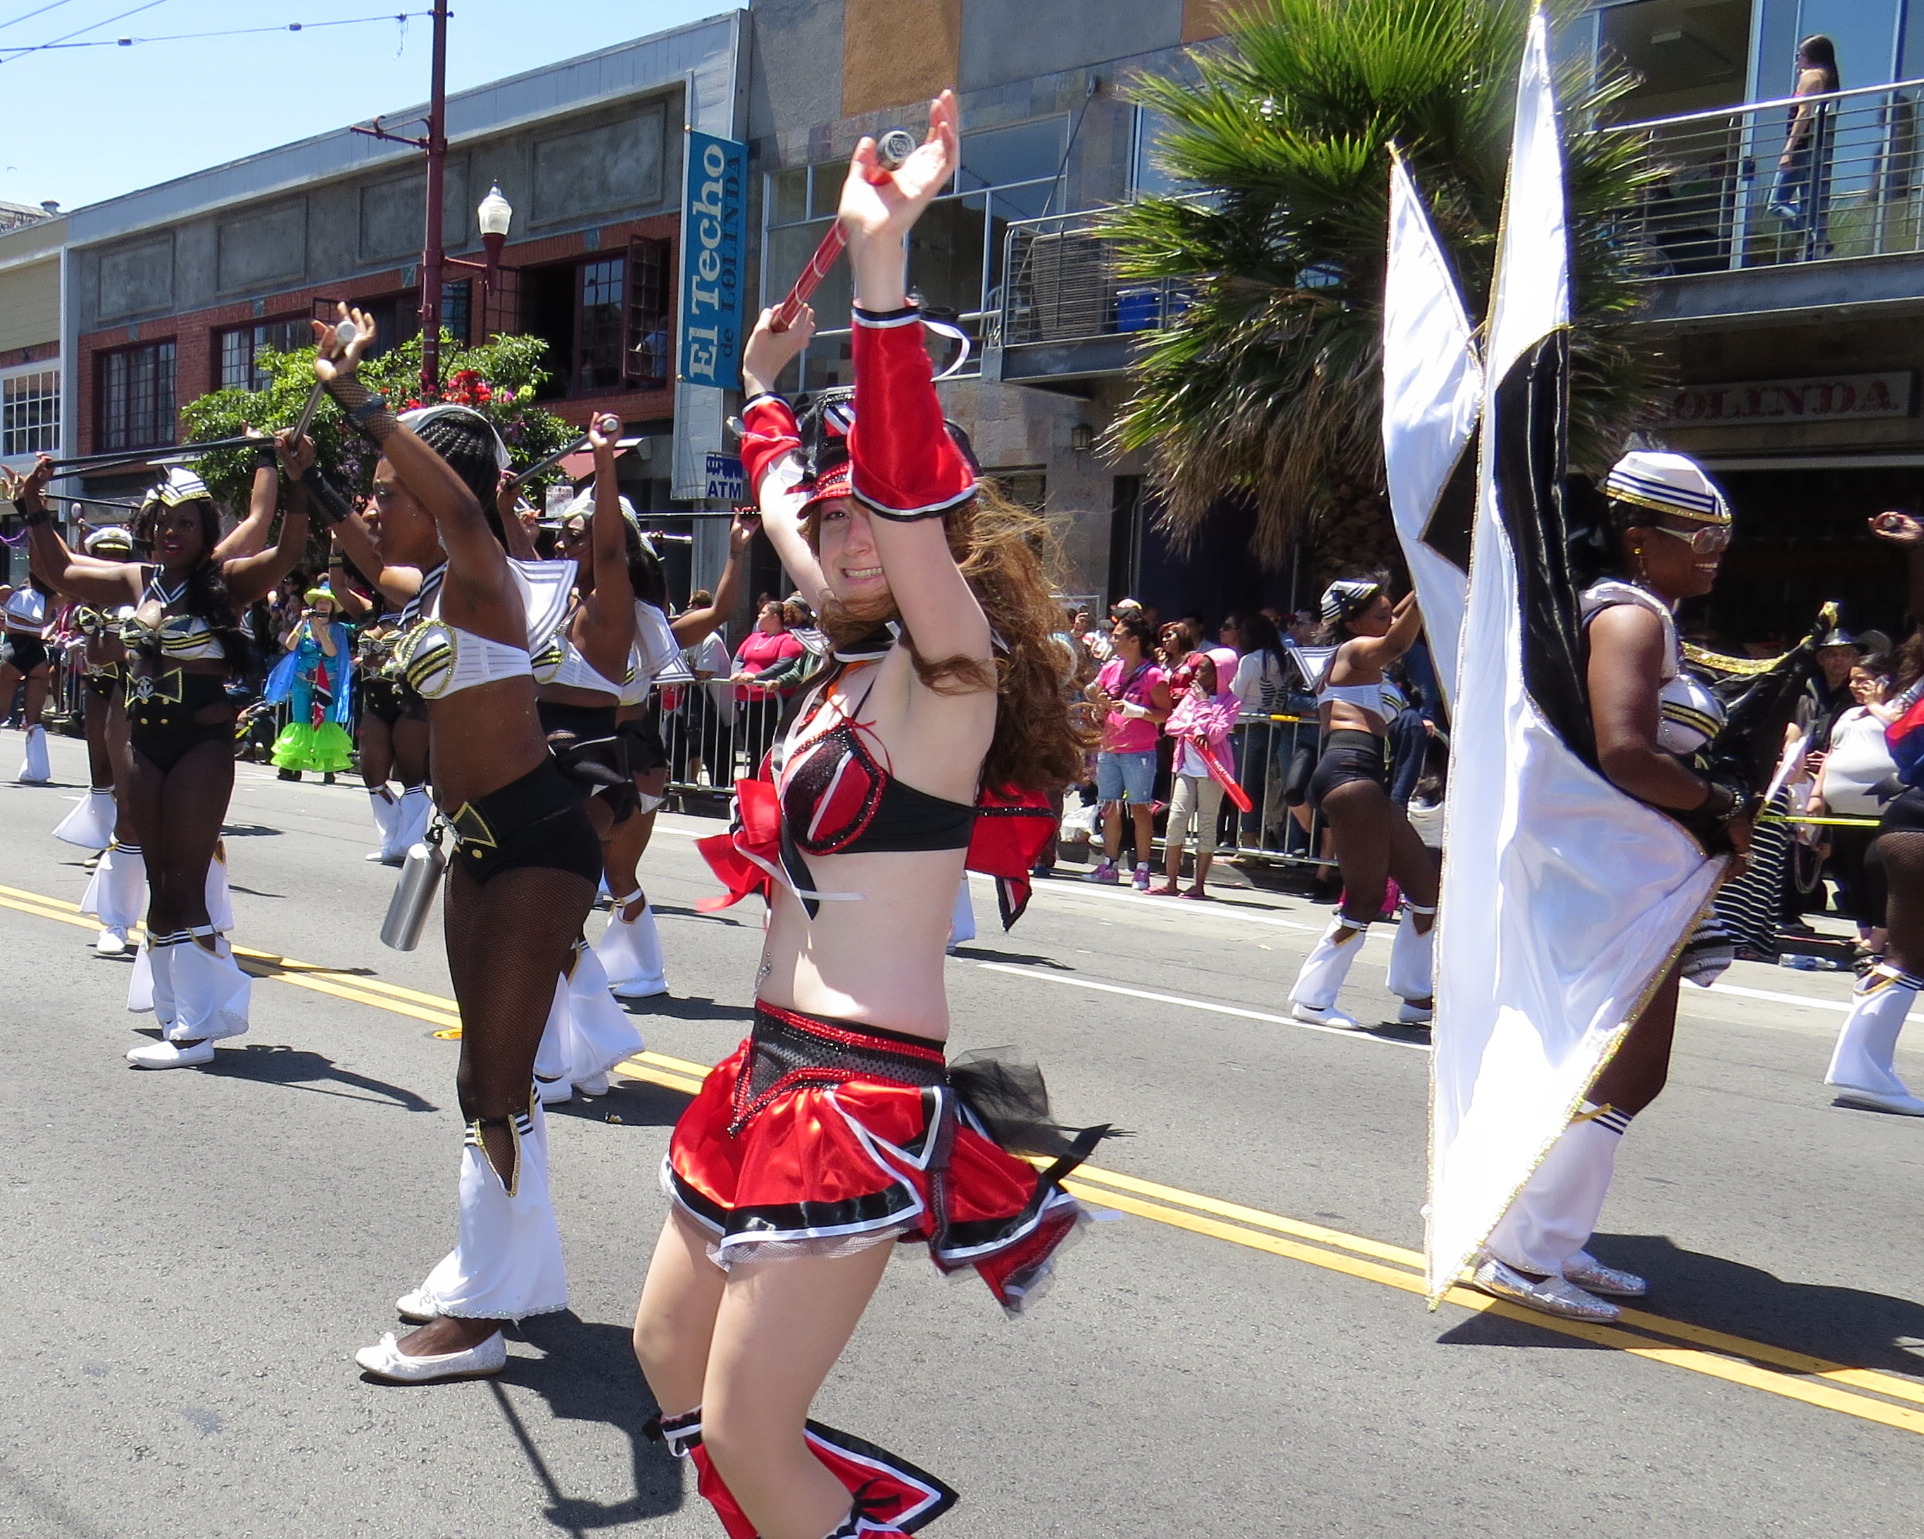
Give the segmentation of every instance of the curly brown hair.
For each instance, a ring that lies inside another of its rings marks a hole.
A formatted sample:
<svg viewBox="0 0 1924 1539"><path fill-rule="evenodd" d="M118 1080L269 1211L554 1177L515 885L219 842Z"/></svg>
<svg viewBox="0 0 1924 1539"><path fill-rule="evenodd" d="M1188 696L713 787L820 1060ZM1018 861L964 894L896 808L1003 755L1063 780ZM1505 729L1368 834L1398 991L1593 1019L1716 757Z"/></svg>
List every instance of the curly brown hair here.
<svg viewBox="0 0 1924 1539"><path fill-rule="evenodd" d="M950 551L984 611L997 647L991 663L960 656L930 660L916 649L913 638L903 631L919 679L934 692L959 694L992 688L1000 697L993 740L983 766L983 784L1051 794L1080 779L1099 730L1087 712L1072 708L1077 663L1057 638L1063 618L1052 574L1061 568L1059 546L1044 519L1007 498L991 481L983 480L973 499L943 516ZM855 612L835 599L825 602L816 622L836 646L843 646L872 635L879 626L900 618L892 599L883 609ZM818 506L808 512L804 528L811 547L817 545Z"/></svg>

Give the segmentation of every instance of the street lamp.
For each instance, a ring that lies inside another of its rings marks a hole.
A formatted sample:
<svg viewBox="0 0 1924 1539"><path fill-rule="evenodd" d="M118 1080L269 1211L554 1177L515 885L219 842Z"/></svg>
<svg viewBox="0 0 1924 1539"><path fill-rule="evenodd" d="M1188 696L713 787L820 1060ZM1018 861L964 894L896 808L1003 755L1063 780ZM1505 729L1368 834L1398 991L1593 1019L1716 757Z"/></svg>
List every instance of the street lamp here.
<svg viewBox="0 0 1924 1539"><path fill-rule="evenodd" d="M514 210L495 182L477 209L478 225L487 254L490 274L498 267L501 253L510 229Z"/></svg>

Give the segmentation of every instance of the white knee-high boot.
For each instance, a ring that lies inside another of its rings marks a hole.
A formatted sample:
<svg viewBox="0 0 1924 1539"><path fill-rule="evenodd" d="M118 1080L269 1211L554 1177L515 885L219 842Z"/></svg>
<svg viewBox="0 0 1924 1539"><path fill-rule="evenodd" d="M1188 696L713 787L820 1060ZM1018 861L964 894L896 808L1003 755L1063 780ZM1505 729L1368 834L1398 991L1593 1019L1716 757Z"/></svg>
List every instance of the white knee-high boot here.
<svg viewBox="0 0 1924 1539"><path fill-rule="evenodd" d="M368 787L371 811L379 838L379 847L365 858L371 861L383 861L388 858L394 835L394 825L399 809L398 803L384 783L377 787Z"/></svg>
<svg viewBox="0 0 1924 1539"><path fill-rule="evenodd" d="M140 846L112 842L102 855L83 897L80 912L98 920L104 926L124 934L140 922L146 907L147 887L144 857Z"/></svg>
<svg viewBox="0 0 1924 1539"><path fill-rule="evenodd" d="M384 846L384 861L399 861L413 845L424 840L433 811L433 806L427 786L423 785L405 788L394 813L391 841Z"/></svg>
<svg viewBox="0 0 1924 1539"><path fill-rule="evenodd" d="M213 857L209 863L204 895L211 929L225 934L233 929L233 917L230 882L225 859L224 841L217 841Z"/></svg>
<svg viewBox="0 0 1924 1539"><path fill-rule="evenodd" d="M112 788L93 788L55 828L54 837L82 848L98 851L105 850L111 843L118 815Z"/></svg>
<svg viewBox="0 0 1924 1539"><path fill-rule="evenodd" d="M1618 1146L1631 1118L1607 1106L1600 1109L1586 1102L1577 1118L1563 1132L1499 1222L1485 1247L1486 1253L1523 1272L1562 1278L1585 1248L1599 1218L1613 1177Z"/></svg>
<svg viewBox="0 0 1924 1539"><path fill-rule="evenodd" d="M577 942L568 973L560 979L536 1059L535 1071L538 1095L544 1104L561 1104L571 1099L576 1088L591 1096L606 1093L608 1071L645 1048L640 1031L611 995L606 974L596 953L582 941Z"/></svg>
<svg viewBox="0 0 1924 1539"><path fill-rule="evenodd" d="M609 989L620 998L646 998L669 993L663 952L652 907L646 904L632 920L623 917L626 907L642 895L639 891L614 900L609 924L593 948L606 975Z"/></svg>
<svg viewBox="0 0 1924 1539"><path fill-rule="evenodd" d="M169 1041L210 1041L244 1034L248 1028L248 1010L251 997L251 978L240 969L226 940L209 925L188 930L184 939L172 947L171 980L176 1017L166 1033Z"/></svg>
<svg viewBox="0 0 1924 1539"><path fill-rule="evenodd" d="M44 784L51 780L51 773L46 730L45 725L37 724L27 729L25 743L25 753L22 767L16 778L19 783L30 784Z"/></svg>
<svg viewBox="0 0 1924 1539"><path fill-rule="evenodd" d="M1405 902L1393 941L1387 972L1387 987L1406 1001L1398 1017L1413 1022L1427 1021L1432 1013L1430 1005L1434 990L1434 907L1425 908ZM1432 921L1427 932L1418 932L1415 922L1421 916Z"/></svg>
<svg viewBox="0 0 1924 1539"><path fill-rule="evenodd" d="M1912 1001L1924 984L1922 979L1881 963L1856 986L1851 1013L1841 1029L1824 1082L1839 1089L1841 1102L1924 1116L1924 1101L1913 1095L1894 1069L1894 1051Z"/></svg>
<svg viewBox="0 0 1924 1539"><path fill-rule="evenodd" d="M1349 971L1362 948L1367 925L1345 918L1339 910L1318 940L1300 969L1289 996L1298 1018L1352 1026L1358 1025L1355 1019L1335 1010L1335 1002ZM1339 943L1336 937L1346 931L1351 933Z"/></svg>
<svg viewBox="0 0 1924 1539"><path fill-rule="evenodd" d="M164 1035L176 1019L171 964L174 949L185 937L185 931L161 936L148 935L137 954L128 987L127 1008L132 1013L154 1013Z"/></svg>

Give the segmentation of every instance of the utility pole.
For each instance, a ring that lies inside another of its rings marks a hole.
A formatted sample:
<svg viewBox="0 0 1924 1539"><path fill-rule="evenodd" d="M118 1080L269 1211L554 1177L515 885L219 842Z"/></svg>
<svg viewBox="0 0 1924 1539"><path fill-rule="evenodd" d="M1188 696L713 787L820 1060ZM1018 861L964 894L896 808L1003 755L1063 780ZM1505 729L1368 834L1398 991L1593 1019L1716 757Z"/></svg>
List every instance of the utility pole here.
<svg viewBox="0 0 1924 1539"><path fill-rule="evenodd" d="M421 268L422 400L438 398L440 381L440 343L445 252L443 242L443 190L447 144L445 133L446 59L448 0L434 0L430 104L425 149L427 154L425 244Z"/></svg>
<svg viewBox="0 0 1924 1539"><path fill-rule="evenodd" d="M447 25L449 18L448 0L433 0L433 29L430 102L424 139L394 134L376 117L371 128L354 124L354 131L386 141L411 145L425 153L427 159L424 247L419 271L422 350L421 395L423 400L438 399L440 382L440 342L443 275L447 262L443 238L443 189L447 146L445 127Z"/></svg>

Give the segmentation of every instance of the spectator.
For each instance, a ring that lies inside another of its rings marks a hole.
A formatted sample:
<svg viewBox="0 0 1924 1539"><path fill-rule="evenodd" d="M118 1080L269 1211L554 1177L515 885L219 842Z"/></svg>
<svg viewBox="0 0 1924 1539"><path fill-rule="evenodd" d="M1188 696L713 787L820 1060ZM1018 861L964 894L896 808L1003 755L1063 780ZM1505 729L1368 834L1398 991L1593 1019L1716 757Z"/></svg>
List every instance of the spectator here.
<svg viewBox="0 0 1924 1539"><path fill-rule="evenodd" d="M1100 671L1092 694L1106 717L1096 762L1098 798L1101 805L1105 857L1084 880L1108 884L1117 883L1122 837L1122 812L1126 803L1135 827L1136 864L1133 878L1136 889L1147 892L1150 882L1149 856L1152 848L1153 801L1160 724L1167 719L1173 704L1163 671L1150 655L1155 633L1137 605L1136 612L1117 618L1109 633L1115 655Z"/></svg>
<svg viewBox="0 0 1924 1539"><path fill-rule="evenodd" d="M1239 846L1252 849L1265 848L1265 830L1281 822L1283 807L1280 791L1287 759L1294 746L1296 729L1290 724L1269 722L1266 717L1292 713L1293 686L1300 676L1276 627L1265 611L1233 615L1223 625L1223 640L1241 653L1230 687L1244 721L1237 731L1237 774L1252 807L1240 816Z"/></svg>
<svg viewBox="0 0 1924 1539"><path fill-rule="evenodd" d="M736 651L730 682L734 689L734 705L748 755L748 773L755 774L772 741L787 691L760 683L757 676L807 651L800 640L789 630L782 602L771 599L762 604L756 627Z"/></svg>
<svg viewBox="0 0 1924 1539"><path fill-rule="evenodd" d="M682 650L682 660L695 681L684 690L682 707L683 731L677 736L681 752L678 773L683 782L704 786L713 785L717 771L725 783L732 779L732 734L737 712L728 679L733 671L729 652L719 632L711 632L699 642ZM712 592L700 588L691 594L686 610L702 610L714 605Z"/></svg>
<svg viewBox="0 0 1924 1539"><path fill-rule="evenodd" d="M1855 703L1838 715L1831 727L1830 748L1819 772L1810 805L1812 815L1877 819L1902 788L1895 762L1886 743L1885 730L1894 716L1884 703L1892 687L1888 664L1882 656L1864 659L1850 670L1848 685ZM1884 948L1884 914L1864 864L1876 827L1839 826L1826 828L1830 868L1838 884L1839 909L1856 923L1860 960L1868 966L1881 959Z"/></svg>
<svg viewBox="0 0 1924 1539"><path fill-rule="evenodd" d="M1232 649L1193 650L1173 671L1168 685L1175 702L1164 730L1175 744L1171 804L1165 834L1165 879L1158 893L1205 900L1207 875L1217 845L1217 830L1224 790L1215 770L1228 771L1231 738L1237 718L1237 699L1230 686L1237 658ZM1193 885L1179 893L1179 880L1184 849L1192 824L1197 838Z"/></svg>

